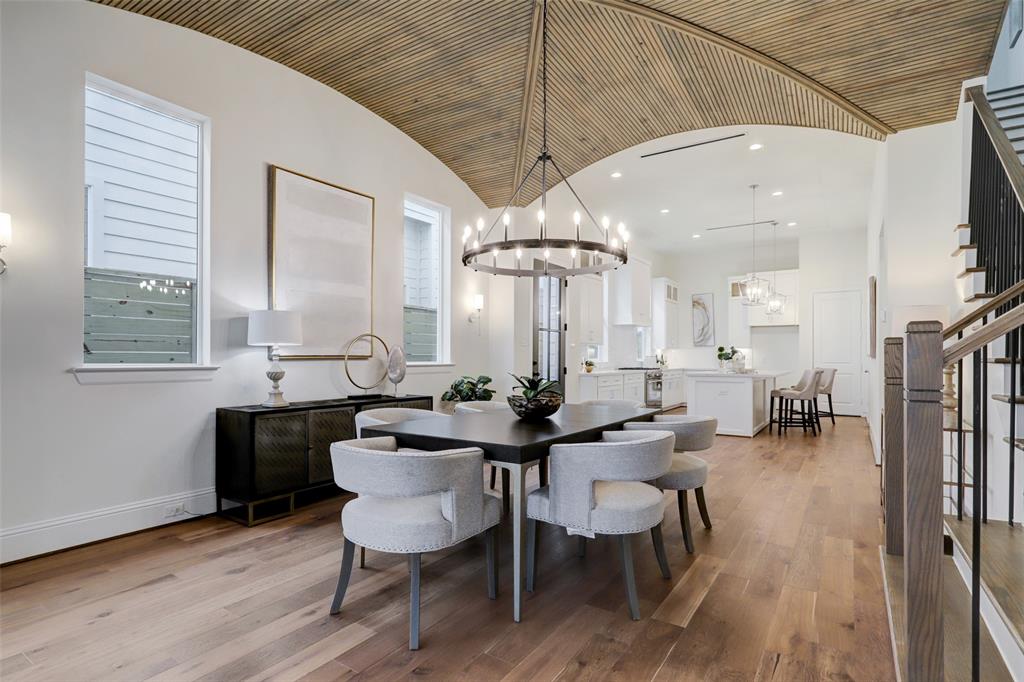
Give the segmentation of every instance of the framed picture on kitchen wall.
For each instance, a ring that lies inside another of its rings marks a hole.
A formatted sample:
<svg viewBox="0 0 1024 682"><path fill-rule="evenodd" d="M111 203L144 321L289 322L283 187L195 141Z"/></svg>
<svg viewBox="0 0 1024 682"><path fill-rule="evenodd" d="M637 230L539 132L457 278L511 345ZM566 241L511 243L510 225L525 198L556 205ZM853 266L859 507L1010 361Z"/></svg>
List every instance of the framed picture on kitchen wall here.
<svg viewBox="0 0 1024 682"><path fill-rule="evenodd" d="M698 347L707 347L715 345L714 302L712 293L699 293L691 296L693 346Z"/></svg>
<svg viewBox="0 0 1024 682"><path fill-rule="evenodd" d="M269 306L274 309L298 311L302 314L303 344L280 354L281 360L341 359L349 342L357 336L373 331L372 292L375 199L370 195L271 164L269 168L269 193L268 260ZM367 342L353 347L349 357L368 357L371 350Z"/></svg>

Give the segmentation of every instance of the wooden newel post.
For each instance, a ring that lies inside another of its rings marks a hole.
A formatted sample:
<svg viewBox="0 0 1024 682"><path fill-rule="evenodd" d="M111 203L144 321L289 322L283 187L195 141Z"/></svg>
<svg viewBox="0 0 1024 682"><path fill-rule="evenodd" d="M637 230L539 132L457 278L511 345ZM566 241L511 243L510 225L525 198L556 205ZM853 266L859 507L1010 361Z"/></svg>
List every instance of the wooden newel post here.
<svg viewBox="0 0 1024 682"><path fill-rule="evenodd" d="M884 457L883 464L885 539L886 553L892 555L902 555L904 540L903 516L904 486L904 463L903 364L904 342L902 337L887 337L884 341L884 373L885 377L884 396Z"/></svg>
<svg viewBox="0 0 1024 682"><path fill-rule="evenodd" d="M943 544L942 497L942 325L936 321L908 323L904 357L905 396L904 403L904 585L906 609L907 674L910 681L944 680L943 661L942 571Z"/></svg>

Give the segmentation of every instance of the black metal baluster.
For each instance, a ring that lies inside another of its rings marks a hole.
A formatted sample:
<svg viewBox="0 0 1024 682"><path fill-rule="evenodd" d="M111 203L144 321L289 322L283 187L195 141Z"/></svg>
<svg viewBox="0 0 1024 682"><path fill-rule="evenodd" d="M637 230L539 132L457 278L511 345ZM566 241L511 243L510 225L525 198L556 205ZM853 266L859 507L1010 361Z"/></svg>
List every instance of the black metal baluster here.
<svg viewBox="0 0 1024 682"><path fill-rule="evenodd" d="M972 444L973 457L972 468L972 534L971 565L972 593L971 621L972 663L972 679L976 682L980 682L980 575L979 566L981 551L981 518L978 512L981 505L981 488L978 481L982 457L981 445L979 439L978 426L981 422L982 392L981 352L976 350L973 354L973 412L974 426Z"/></svg>
<svg viewBox="0 0 1024 682"><path fill-rule="evenodd" d="M982 522L987 524L988 518L988 498L987 491L988 469L987 440L989 405L988 382L988 344L981 347L981 393L982 407L980 435L982 458L982 464L980 484L983 493L981 502ZM982 326L987 325L988 317L987 315L982 318ZM980 483L976 474L975 479L975 487ZM976 425L975 430L976 436L979 430Z"/></svg>
<svg viewBox="0 0 1024 682"><path fill-rule="evenodd" d="M963 452L964 446L963 423L963 359L957 362L957 520L963 521L964 486L963 465ZM957 333L958 340L962 339L963 331Z"/></svg>
<svg viewBox="0 0 1024 682"><path fill-rule="evenodd" d="M1005 338L1010 364L1010 413L1009 436L1009 496L1008 521L1011 527L1013 526L1014 516L1015 451L1016 445L1016 397L1017 385L1016 380L1017 348L1016 339L1019 331L1013 331Z"/></svg>

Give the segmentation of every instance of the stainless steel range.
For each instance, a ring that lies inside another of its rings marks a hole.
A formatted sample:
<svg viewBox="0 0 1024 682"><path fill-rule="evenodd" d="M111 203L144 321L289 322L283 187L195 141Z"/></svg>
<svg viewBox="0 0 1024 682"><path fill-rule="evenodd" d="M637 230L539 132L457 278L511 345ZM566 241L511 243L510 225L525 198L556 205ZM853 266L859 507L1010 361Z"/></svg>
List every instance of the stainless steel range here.
<svg viewBox="0 0 1024 682"><path fill-rule="evenodd" d="M645 377L645 406L650 407L660 408L663 406L662 393L662 381L663 375L661 367L620 367L619 370L626 371L644 371Z"/></svg>

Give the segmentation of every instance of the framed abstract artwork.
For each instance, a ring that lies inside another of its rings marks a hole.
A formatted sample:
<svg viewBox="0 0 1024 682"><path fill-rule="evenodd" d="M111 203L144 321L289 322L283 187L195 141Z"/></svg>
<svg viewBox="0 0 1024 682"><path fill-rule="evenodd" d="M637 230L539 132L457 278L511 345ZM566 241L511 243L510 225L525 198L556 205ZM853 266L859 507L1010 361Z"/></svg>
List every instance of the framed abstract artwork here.
<svg viewBox="0 0 1024 682"><path fill-rule="evenodd" d="M375 202L372 196L271 164L269 171L268 281L270 308L301 312L304 343L280 354L280 360L341 359L350 340L373 330L372 308L373 294L372 280ZM372 348L362 340L359 347L353 346L350 358L369 357Z"/></svg>
<svg viewBox="0 0 1024 682"><path fill-rule="evenodd" d="M698 347L707 347L715 345L714 302L712 293L699 293L691 296L693 346Z"/></svg>

